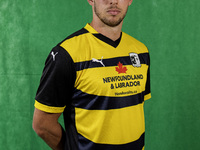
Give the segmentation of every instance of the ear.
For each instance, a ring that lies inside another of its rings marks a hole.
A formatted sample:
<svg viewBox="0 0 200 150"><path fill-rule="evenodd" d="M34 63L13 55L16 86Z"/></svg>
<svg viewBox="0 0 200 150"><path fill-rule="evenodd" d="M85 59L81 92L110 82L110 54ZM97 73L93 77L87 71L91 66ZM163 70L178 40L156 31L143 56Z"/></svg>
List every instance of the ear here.
<svg viewBox="0 0 200 150"><path fill-rule="evenodd" d="M129 7L131 5L133 0L130 0L129 3Z"/></svg>
<svg viewBox="0 0 200 150"><path fill-rule="evenodd" d="M95 0L87 0L90 5L93 5L94 1Z"/></svg>

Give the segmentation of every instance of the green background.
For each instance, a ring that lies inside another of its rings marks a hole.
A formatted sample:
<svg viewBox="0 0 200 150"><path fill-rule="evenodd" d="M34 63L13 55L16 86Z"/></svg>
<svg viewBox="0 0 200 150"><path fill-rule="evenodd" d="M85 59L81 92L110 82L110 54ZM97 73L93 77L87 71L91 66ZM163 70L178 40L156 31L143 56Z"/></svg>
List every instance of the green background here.
<svg viewBox="0 0 200 150"><path fill-rule="evenodd" d="M145 44L149 49L151 57L151 79L152 99L145 102L146 134L145 150L195 150L200 148L200 121L199 117L200 113L200 101L199 97L200 93L200 80L199 76L200 72L200 24L200 0L134 0L124 21L123 30ZM50 148L36 135L32 129L32 119L34 107L34 99L44 65L45 60L51 48L75 31L83 27L87 22L91 22L92 18L92 13L90 5L84 0L56 0L0 0L0 150L45 150Z"/></svg>

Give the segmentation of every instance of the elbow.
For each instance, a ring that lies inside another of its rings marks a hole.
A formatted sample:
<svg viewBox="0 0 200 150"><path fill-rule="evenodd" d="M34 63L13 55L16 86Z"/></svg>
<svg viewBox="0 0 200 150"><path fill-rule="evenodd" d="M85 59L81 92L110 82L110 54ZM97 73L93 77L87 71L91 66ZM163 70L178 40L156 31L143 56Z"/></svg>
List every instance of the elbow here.
<svg viewBox="0 0 200 150"><path fill-rule="evenodd" d="M34 131L35 131L38 136L43 137L45 134L45 128L43 127L42 126L40 123L36 122L33 120L32 127Z"/></svg>
<svg viewBox="0 0 200 150"><path fill-rule="evenodd" d="M33 117L32 127L34 131L35 131L38 136L43 137L46 131L45 126L44 117L40 117L42 116L41 111L40 111L37 109L35 109Z"/></svg>

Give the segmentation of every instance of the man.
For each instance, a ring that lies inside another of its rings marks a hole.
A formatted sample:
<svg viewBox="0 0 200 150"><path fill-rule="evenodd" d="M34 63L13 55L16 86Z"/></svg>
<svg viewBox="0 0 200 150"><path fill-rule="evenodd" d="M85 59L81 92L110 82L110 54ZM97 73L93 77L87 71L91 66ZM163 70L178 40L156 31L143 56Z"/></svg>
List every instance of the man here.
<svg viewBox="0 0 200 150"><path fill-rule="evenodd" d="M52 149L59 150L128 150L140 150L144 149L144 131L145 133L143 107L144 101L151 97L150 91L149 70L149 55L146 46L125 33L121 31L123 20L130 5L133 0L87 0L92 7L93 13L93 20L82 29L76 32L57 45L50 53L46 61L41 80L36 96L34 117L33 118L33 128L36 132ZM62 112L64 115L65 131L57 121Z"/></svg>

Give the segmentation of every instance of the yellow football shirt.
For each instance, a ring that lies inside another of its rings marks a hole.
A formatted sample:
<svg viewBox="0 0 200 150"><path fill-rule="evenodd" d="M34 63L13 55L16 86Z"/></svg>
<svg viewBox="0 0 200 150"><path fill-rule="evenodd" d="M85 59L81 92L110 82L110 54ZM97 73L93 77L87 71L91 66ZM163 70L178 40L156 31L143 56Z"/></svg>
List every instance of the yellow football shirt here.
<svg viewBox="0 0 200 150"><path fill-rule="evenodd" d="M51 52L47 60L39 88L36 97L35 107L44 111L54 113L64 112L67 143L67 147L73 147L73 150L77 149L82 150L94 150L99 149L116 150L120 149L129 150L140 150L144 148L144 136L145 130L143 105L145 100L151 98L150 89L150 82L149 67L150 63L148 50L146 46L126 33L122 32L119 41L113 41L99 33L88 24L84 28L73 34L57 45Z"/></svg>

